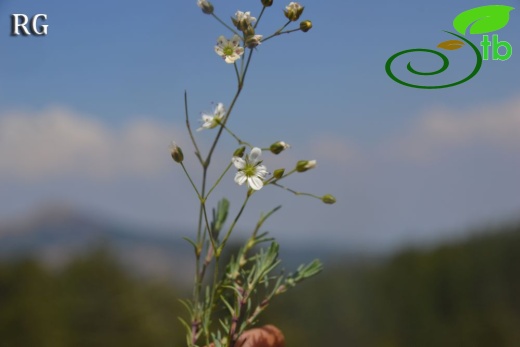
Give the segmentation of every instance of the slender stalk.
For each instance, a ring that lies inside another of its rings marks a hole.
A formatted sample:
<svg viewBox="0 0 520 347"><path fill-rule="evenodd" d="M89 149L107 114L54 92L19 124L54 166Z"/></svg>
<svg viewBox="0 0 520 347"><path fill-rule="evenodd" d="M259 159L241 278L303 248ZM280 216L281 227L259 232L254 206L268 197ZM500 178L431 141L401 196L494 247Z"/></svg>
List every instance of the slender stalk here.
<svg viewBox="0 0 520 347"><path fill-rule="evenodd" d="M228 128L227 126L223 125L224 129L237 141L239 145L245 145L249 147L249 148L253 148L253 146L249 143L241 139ZM261 149L264 150L266 149Z"/></svg>
<svg viewBox="0 0 520 347"><path fill-rule="evenodd" d="M183 163L181 161L180 163L182 168L189 180L199 199L200 200L202 200L202 197L195 185L191 178L191 177L187 171Z"/></svg>
<svg viewBox="0 0 520 347"><path fill-rule="evenodd" d="M192 142L195 148L195 153L200 162L202 163L202 160L199 148L194 137L193 133L191 129L190 122L189 123L188 108L187 93L185 90L184 96L185 112L185 116L186 126Z"/></svg>
<svg viewBox="0 0 520 347"><path fill-rule="evenodd" d="M229 26L224 22L216 15L213 13L212 12L212 16L220 23L235 34L239 36L240 36L238 32L234 29Z"/></svg>
<svg viewBox="0 0 520 347"><path fill-rule="evenodd" d="M303 192L299 192L284 186L279 184L275 182L271 182L272 185L279 187L292 193L296 195L308 196L313 197L317 199L321 200L321 197L315 195L310 193Z"/></svg>
<svg viewBox="0 0 520 347"><path fill-rule="evenodd" d="M213 153L219 140L225 125L229 119L230 115L243 87L244 79L251 61L252 51L250 51L243 74L238 79L237 90L228 109L226 116L214 140L205 160L201 160L201 165L203 170L202 181L202 187L200 192L201 200L199 211L199 217L197 237L197 245L202 249L206 233L202 233L202 228L204 223L208 234L210 233L210 225L207 217L206 204L207 197L206 192L207 176L208 170ZM197 307L200 302L202 287L202 282L206 272L207 264L200 265L200 256L198 256L196 263L196 282L194 290L194 303ZM218 278L219 258L223 245L216 247L215 241L211 235L209 235L211 243L210 247L213 247L215 260L215 267L212 292L210 305L212 306L214 302ZM245 206L243 206L235 222L239 218ZM227 237L228 239L232 229L229 230ZM206 332L206 340L210 338ZM210 250L207 251L209 255Z"/></svg>
<svg viewBox="0 0 520 347"><path fill-rule="evenodd" d="M238 213L221 243L218 250L217 251L217 256L216 254L217 260L220 254L220 253L225 246L234 228L246 206L249 199L252 194L249 193L249 190L248 192L242 206L241 207Z"/></svg>
<svg viewBox="0 0 520 347"><path fill-rule="evenodd" d="M264 42L276 36L283 34L287 34L298 31L302 30L299 28L295 28L297 29L294 29L286 31L278 31L268 37L264 39L262 39L262 42Z"/></svg>
<svg viewBox="0 0 520 347"><path fill-rule="evenodd" d="M233 164L231 161L221 175L214 184L209 191L206 196L206 199L210 196L211 192L215 189L220 182L224 176L229 170Z"/></svg>
<svg viewBox="0 0 520 347"><path fill-rule="evenodd" d="M253 27L255 30L258 25L266 8L264 5L260 13L254 26Z"/></svg>
<svg viewBox="0 0 520 347"><path fill-rule="evenodd" d="M236 75L237 79L237 83L240 83L240 74L238 70L236 62L234 62L234 68Z"/></svg>

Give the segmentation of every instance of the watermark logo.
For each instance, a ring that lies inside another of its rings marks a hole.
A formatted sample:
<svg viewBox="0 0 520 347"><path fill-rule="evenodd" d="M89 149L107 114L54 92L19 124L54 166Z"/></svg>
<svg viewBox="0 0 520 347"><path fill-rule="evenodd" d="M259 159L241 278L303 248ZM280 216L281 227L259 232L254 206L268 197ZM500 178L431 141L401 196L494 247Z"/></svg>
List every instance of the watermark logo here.
<svg viewBox="0 0 520 347"><path fill-rule="evenodd" d="M434 71L428 72L419 71L413 68L410 61L407 65L407 69L410 73L421 76L430 76L439 74L445 71L449 65L449 59L442 53L433 49L418 48L401 51L391 56L387 61L385 67L386 72L391 79L398 83L408 87L426 89L438 89L452 87L466 82L475 76L479 71L482 65L483 60L497 60L504 61L509 59L512 55L512 46L506 41L500 41L497 34L491 35L491 41L488 34L498 30L506 26L509 21L510 12L515 8L509 6L501 5L489 5L471 9L461 13L453 20L453 27L459 34L448 31L445 32L457 38L441 42L436 48L452 51L462 48L466 44L474 51L476 59L475 65L471 73L466 77L458 81L449 84L432 86L412 84L399 79L392 71L391 67L394 60L404 54L415 52L421 52L434 54L442 59L443 63L442 67ZM477 46L465 37L468 30L470 35L482 35L482 40L480 43L482 50L482 54Z"/></svg>
<svg viewBox="0 0 520 347"><path fill-rule="evenodd" d="M38 26L38 22L47 20L47 14L36 14L31 18L25 14L11 14L11 36L17 36L21 35L26 36L34 35L39 36L43 36L47 35L48 31L48 25L46 24Z"/></svg>

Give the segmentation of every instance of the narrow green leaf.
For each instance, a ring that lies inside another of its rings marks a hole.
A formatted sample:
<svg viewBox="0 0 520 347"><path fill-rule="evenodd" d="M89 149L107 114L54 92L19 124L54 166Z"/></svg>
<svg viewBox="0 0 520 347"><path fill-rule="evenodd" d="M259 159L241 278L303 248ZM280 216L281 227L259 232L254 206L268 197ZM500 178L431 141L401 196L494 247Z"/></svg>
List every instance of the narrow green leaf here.
<svg viewBox="0 0 520 347"><path fill-rule="evenodd" d="M186 329L188 334L191 333L191 327L183 318L179 317L177 317L178 319L181 323Z"/></svg>
<svg viewBox="0 0 520 347"><path fill-rule="evenodd" d="M184 240L191 244L194 248L194 249L196 253L198 246L197 248L197 244L194 241L187 237L183 237Z"/></svg>

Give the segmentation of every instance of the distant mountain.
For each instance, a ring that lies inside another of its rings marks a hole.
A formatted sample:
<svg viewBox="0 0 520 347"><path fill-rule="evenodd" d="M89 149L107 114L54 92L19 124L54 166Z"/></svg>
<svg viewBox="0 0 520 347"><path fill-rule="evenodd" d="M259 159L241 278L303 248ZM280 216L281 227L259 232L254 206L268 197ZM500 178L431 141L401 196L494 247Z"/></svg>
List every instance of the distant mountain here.
<svg viewBox="0 0 520 347"><path fill-rule="evenodd" d="M146 232L133 227L127 227L112 221L105 217L83 214L73 209L61 206L51 206L40 210L26 218L8 222L0 225L0 259L35 258L52 267L60 267L66 264L72 259L82 255L96 248L110 248L125 267L135 274L170 279L179 282L184 282L191 278L193 272L191 263L192 251L188 244L178 237L163 236L156 232Z"/></svg>
<svg viewBox="0 0 520 347"><path fill-rule="evenodd" d="M60 268L76 258L101 247L110 249L125 268L136 275L171 280L180 283L191 283L193 275L193 252L191 246L177 235L168 236L164 231L127 226L100 215L82 213L68 206L56 205L48 205L23 218L0 223L0 260L8 260L24 258L34 258L54 268ZM326 248L314 246L289 248L282 244L281 251L282 267L288 271L295 270L299 264L318 258L327 263L340 256Z"/></svg>

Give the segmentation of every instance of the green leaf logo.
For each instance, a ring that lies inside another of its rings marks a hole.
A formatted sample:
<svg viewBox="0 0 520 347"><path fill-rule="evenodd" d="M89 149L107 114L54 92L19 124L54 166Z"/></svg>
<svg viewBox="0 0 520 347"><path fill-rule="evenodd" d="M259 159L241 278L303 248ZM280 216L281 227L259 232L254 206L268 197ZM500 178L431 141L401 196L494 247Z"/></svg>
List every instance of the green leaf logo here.
<svg viewBox="0 0 520 347"><path fill-rule="evenodd" d="M466 31L470 26L470 34L483 34L498 30L506 26L509 20L509 14L514 8L509 6L501 5L489 5L475 8L462 12L454 19L453 24L455 30L463 35L467 34Z"/></svg>

